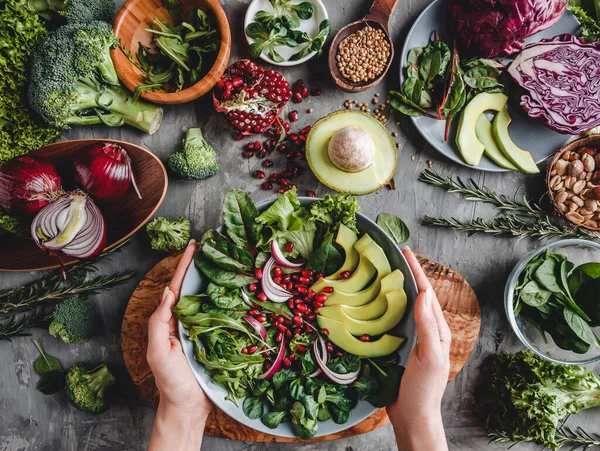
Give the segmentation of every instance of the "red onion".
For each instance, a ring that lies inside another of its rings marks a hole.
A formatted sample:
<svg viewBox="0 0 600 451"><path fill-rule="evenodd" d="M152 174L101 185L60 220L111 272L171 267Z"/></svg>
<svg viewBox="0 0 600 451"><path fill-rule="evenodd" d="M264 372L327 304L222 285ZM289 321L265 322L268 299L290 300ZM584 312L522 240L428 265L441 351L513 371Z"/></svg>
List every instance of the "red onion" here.
<svg viewBox="0 0 600 451"><path fill-rule="evenodd" d="M103 249L106 242L106 227L104 219L99 209L89 197L80 191L76 191L67 194L56 201L44 207L35 217L31 225L31 233L34 240L40 248L56 256L65 255L82 259L91 259L98 255Z"/></svg>
<svg viewBox="0 0 600 451"><path fill-rule="evenodd" d="M317 339L313 344L313 351L316 355L318 352L317 341L319 343L323 357L322 359L325 365L327 364L328 360L328 355L325 341L324 340L321 336L321 335L317 333ZM322 372L320 368L317 369L317 370L312 373L309 377L313 378L321 374Z"/></svg>
<svg viewBox="0 0 600 451"><path fill-rule="evenodd" d="M327 362L320 354L317 345L316 340L313 345L314 356L317 364L324 375L333 382L339 385L348 385L357 380L360 372L360 368L355 372L343 374L334 372L327 367ZM324 356L328 355L325 351ZM321 340L323 339L319 337Z"/></svg>
<svg viewBox="0 0 600 451"><path fill-rule="evenodd" d="M111 202L120 200L125 194L131 184L141 200L141 195L135 182L130 158L124 149L116 143L96 143L80 150L75 156L73 160L74 178L78 185L90 195L99 200Z"/></svg>
<svg viewBox="0 0 600 451"><path fill-rule="evenodd" d="M241 289L241 295L242 299L246 305L247 304L249 307L253 308L254 306L254 304L250 299L243 289Z"/></svg>
<svg viewBox="0 0 600 451"><path fill-rule="evenodd" d="M242 319L249 323L250 326L259 334L264 342L267 338L267 332L263 325L259 322L258 321L258 320L251 316L243 316Z"/></svg>
<svg viewBox="0 0 600 451"><path fill-rule="evenodd" d="M290 262L283 254L276 240L274 238L271 242L271 250L272 256L279 265L288 268L298 268L303 266L305 262L296 263Z"/></svg>
<svg viewBox="0 0 600 451"><path fill-rule="evenodd" d="M54 166L49 162L43 159L25 155L14 158L0 168L0 207L10 214L23 217L29 217L34 215L45 206L63 194L61 187L61 180Z"/></svg>
<svg viewBox="0 0 600 451"><path fill-rule="evenodd" d="M285 337L281 342L280 348L273 364L266 372L259 376L259 379L269 379L278 372L281 366L284 359L285 353Z"/></svg>
<svg viewBox="0 0 600 451"><path fill-rule="evenodd" d="M269 300L277 303L281 303L285 302L291 298L292 294L288 291L282 288L273 281L271 274L271 269L275 261L272 257L266 263L263 269L263 276L261 280L262 289Z"/></svg>

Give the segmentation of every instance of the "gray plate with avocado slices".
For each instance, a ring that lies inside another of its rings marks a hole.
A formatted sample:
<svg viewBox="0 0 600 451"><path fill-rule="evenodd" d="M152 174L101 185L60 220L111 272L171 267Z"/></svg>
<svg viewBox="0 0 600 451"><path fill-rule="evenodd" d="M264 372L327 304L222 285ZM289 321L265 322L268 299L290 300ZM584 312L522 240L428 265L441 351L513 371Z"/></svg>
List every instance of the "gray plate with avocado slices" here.
<svg viewBox="0 0 600 451"><path fill-rule="evenodd" d="M542 162L558 150L570 140L573 136L560 134L545 127L542 122L529 117L519 106L520 96L513 93L515 87L508 84L508 91L509 97L508 108L512 121L509 128L510 136L516 145L530 152L537 164ZM431 34L435 30L444 41L450 41L451 34L449 30L447 9L448 5L448 0L434 0L418 17L407 35L401 55L400 70L400 86L406 77L405 70L408 52L415 47L425 47L430 40ZM508 170L501 167L484 155L478 166L470 166L463 160L455 143L458 123L458 118L453 119L448 142L444 142L444 134L445 122L425 117L411 117L413 122L419 132L431 146L451 160L462 165L484 171L495 172L504 172ZM526 43L534 42L565 33L577 34L580 24L568 10L557 24L529 38Z"/></svg>
<svg viewBox="0 0 600 451"><path fill-rule="evenodd" d="M359 213L357 216L358 228L361 234L367 233L383 250L388 259L392 270L399 269L404 276L404 288L407 299L407 309L401 321L392 331L395 335L404 337L405 341L398 350L401 366L405 366L408 359L417 341L414 319L414 304L418 291L415 280L406 260L398 247L383 230L374 221ZM225 390L219 386L212 383L203 366L194 358L194 344L188 337L187 332L179 321L179 336L185 354L197 380L207 395L216 406L235 420L247 426L264 433L284 437L297 438L291 423L282 423L275 429L270 429L262 423L260 419L254 420L247 417L242 410L241 403L239 407L225 398L227 394ZM367 418L378 410L366 401L361 400L351 412L349 420L346 424L337 424L331 420L318 423L318 432L315 437L321 437L348 429ZM208 283L193 262L188 269L182 285L181 296L198 294ZM319 199L304 197L298 197L302 206L307 207ZM256 204L259 212L266 210L275 201L267 201Z"/></svg>

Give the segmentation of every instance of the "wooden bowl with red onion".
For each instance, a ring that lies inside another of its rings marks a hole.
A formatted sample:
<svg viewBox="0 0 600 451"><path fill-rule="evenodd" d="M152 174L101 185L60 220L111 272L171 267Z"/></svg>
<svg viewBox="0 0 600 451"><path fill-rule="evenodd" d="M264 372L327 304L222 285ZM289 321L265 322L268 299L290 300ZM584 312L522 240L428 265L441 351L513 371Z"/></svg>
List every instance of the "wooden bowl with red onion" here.
<svg viewBox="0 0 600 451"><path fill-rule="evenodd" d="M5 164L0 170L0 205L12 215L34 223L34 238L17 238L13 235L0 235L0 271L28 271L52 269L72 264L82 259L93 258L103 251L113 248L129 238L148 222L163 202L168 186L167 172L159 158L144 148L127 142L107 139L80 139L51 144Z"/></svg>

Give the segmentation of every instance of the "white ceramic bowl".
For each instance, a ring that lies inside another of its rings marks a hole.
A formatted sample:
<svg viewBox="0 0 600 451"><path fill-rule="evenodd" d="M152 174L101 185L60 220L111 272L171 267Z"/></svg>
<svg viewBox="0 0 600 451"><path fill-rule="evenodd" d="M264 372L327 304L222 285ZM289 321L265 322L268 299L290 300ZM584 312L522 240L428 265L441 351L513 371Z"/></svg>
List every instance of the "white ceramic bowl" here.
<svg viewBox="0 0 600 451"><path fill-rule="evenodd" d="M314 9L313 16L308 20L301 20L299 30L306 32L309 36L313 37L319 32L319 24L324 20L328 19L328 15L325 6L321 0L302 0L308 1L313 5ZM317 52L312 52L300 59L295 61L287 61L290 57L301 49L284 46L278 46L274 49L286 60L281 62L276 62L271 59L263 52L259 58L273 65L282 66L293 66L304 63L316 55ZM245 15L244 28L244 34L247 26L254 21L254 16L259 10L272 11L272 7L268 0L253 0L250 4ZM249 45L256 41L246 36Z"/></svg>

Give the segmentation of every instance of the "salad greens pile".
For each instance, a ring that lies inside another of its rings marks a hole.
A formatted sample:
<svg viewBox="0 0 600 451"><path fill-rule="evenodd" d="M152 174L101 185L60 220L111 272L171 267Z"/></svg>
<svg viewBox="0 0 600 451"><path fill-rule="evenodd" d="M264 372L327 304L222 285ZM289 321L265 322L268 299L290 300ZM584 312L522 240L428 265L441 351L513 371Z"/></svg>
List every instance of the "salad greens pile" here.
<svg viewBox="0 0 600 451"><path fill-rule="evenodd" d="M569 0L569 9L576 17L581 24L582 36L586 41L591 42L600 41L600 0Z"/></svg>
<svg viewBox="0 0 600 451"><path fill-rule="evenodd" d="M600 291L600 263L586 263L575 268L566 256L547 251L533 258L524 269L520 277L519 284L515 289L513 305L515 316L519 316L536 328L545 340L548 332L558 347L580 354L586 353L592 345L600 347L600 340L593 331L593 327L600 326L600 303L597 298Z"/></svg>
<svg viewBox="0 0 600 451"><path fill-rule="evenodd" d="M270 325L281 317L293 319L287 304L259 300L250 287L258 282L257 274L267 261L271 241L276 240L287 257L308 259L305 269L312 267L315 271L334 272L343 264L343 251L331 242L341 223L358 233L356 215L360 208L355 198L345 195L326 196L324 200L314 202L309 209L302 206L294 188L282 195L267 209L260 214L249 196L241 190L228 191L224 200L223 215L224 231L210 230L203 235L194 263L210 282L199 295L183 296L173 310L174 315L182 322L195 346L195 356L215 384L227 391L227 399L239 406L250 419L260 419L268 428L276 428L283 422L291 422L297 435L306 440L318 432L318 421L332 420L339 424L346 423L359 400L366 400L376 407L382 407L396 399L403 370L394 355L376 359L365 359L339 350L327 361L327 367L336 373L346 374L361 371L355 381L347 385L338 385L321 375L314 374L319 369L311 350L319 334L317 327L297 329L287 343L287 355L294 365L284 365L270 377L264 377L281 346L276 337L278 330ZM264 336L246 319L251 315L264 326Z"/></svg>

